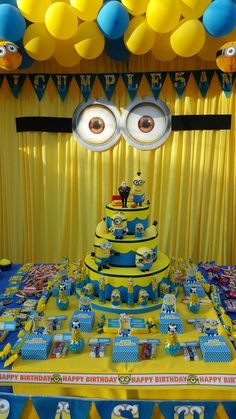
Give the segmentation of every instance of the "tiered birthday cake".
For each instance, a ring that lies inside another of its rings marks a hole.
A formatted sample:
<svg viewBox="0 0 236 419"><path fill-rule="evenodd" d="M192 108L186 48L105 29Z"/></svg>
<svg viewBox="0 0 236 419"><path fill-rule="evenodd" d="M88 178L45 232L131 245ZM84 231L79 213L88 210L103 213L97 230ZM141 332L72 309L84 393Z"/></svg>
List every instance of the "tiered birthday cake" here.
<svg viewBox="0 0 236 419"><path fill-rule="evenodd" d="M130 201L127 197L130 188L123 182L124 187L129 188L125 199L119 187L120 196L114 198L111 204L106 205L105 218L97 225L93 251L85 257L86 277L83 287L83 292L92 298L92 305L96 308L105 311L137 313L151 311L161 307L161 298L169 285L169 258L158 250L158 237L157 222L149 222L150 208L144 194L143 187L144 182L139 173L133 182L133 188Z"/></svg>

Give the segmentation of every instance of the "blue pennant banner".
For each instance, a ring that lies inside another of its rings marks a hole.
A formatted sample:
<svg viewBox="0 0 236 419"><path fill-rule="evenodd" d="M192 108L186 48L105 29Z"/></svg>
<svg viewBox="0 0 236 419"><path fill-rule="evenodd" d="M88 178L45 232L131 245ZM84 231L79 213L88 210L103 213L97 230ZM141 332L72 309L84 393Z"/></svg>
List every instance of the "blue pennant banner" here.
<svg viewBox="0 0 236 419"><path fill-rule="evenodd" d="M128 400L124 402L124 400L120 401L105 400L103 401L94 401L97 411L102 419L113 419L117 418L136 419L151 419L155 404L154 402L144 401L130 401Z"/></svg>
<svg viewBox="0 0 236 419"><path fill-rule="evenodd" d="M193 419L214 419L215 413L219 404L218 402L214 402L198 401L194 402L190 401L177 401L173 402L169 401L167 402L159 402L158 406L165 419L182 419L186 418Z"/></svg>
<svg viewBox="0 0 236 419"><path fill-rule="evenodd" d="M159 72L155 73L145 73L146 78L149 84L151 90L155 99L158 99L159 96L165 80L166 78L167 73L165 72Z"/></svg>
<svg viewBox="0 0 236 419"><path fill-rule="evenodd" d="M103 88L107 99L110 101L113 94L117 83L119 78L119 74L117 73L110 73L108 74L98 74L98 77Z"/></svg>
<svg viewBox="0 0 236 419"><path fill-rule="evenodd" d="M6 76L7 78L8 83L12 93L16 99L18 97L22 89L24 82L26 78L26 75L22 74L23 75L17 74L11 74Z"/></svg>
<svg viewBox="0 0 236 419"><path fill-rule="evenodd" d="M94 74L75 74L74 76L79 87L82 95L85 102L90 98L91 93L94 83L96 75Z"/></svg>
<svg viewBox="0 0 236 419"><path fill-rule="evenodd" d="M231 93L234 82L236 75L236 73L224 73L219 70L216 71L222 90L224 91L226 97L229 97Z"/></svg>
<svg viewBox="0 0 236 419"><path fill-rule="evenodd" d="M198 71L194 71L193 74L195 81L199 89L202 96L203 97L205 97L207 93L209 88L214 74L214 70L207 70L209 71L204 70L200 70Z"/></svg>
<svg viewBox="0 0 236 419"><path fill-rule="evenodd" d="M122 73L122 78L124 82L126 88L128 92L131 99L132 100L134 100L140 85L142 79L143 73Z"/></svg>
<svg viewBox="0 0 236 419"><path fill-rule="evenodd" d="M90 409L91 405L91 401L77 398L50 397L44 396L45 397L32 396L32 402L36 410L39 417L49 419L87 419Z"/></svg>
<svg viewBox="0 0 236 419"><path fill-rule="evenodd" d="M221 403L223 406L229 418L230 419L235 419L236 417L236 405L235 401L228 401L226 402L226 401Z"/></svg>
<svg viewBox="0 0 236 419"><path fill-rule="evenodd" d="M189 71L181 71L177 72L170 72L169 74L172 81L174 87L179 98L180 99L181 99L183 95L187 85L191 72Z"/></svg>
<svg viewBox="0 0 236 419"><path fill-rule="evenodd" d="M50 75L48 74L29 74L29 78L39 100L41 100L43 96L47 86Z"/></svg>
<svg viewBox="0 0 236 419"><path fill-rule="evenodd" d="M53 74L52 77L53 81L62 101L64 101L66 96L67 96L71 82L73 76L70 74Z"/></svg>
<svg viewBox="0 0 236 419"><path fill-rule="evenodd" d="M27 396L21 396L12 394L0 393L0 418L5 419L18 419L20 418L27 401L28 401L29 397Z"/></svg>

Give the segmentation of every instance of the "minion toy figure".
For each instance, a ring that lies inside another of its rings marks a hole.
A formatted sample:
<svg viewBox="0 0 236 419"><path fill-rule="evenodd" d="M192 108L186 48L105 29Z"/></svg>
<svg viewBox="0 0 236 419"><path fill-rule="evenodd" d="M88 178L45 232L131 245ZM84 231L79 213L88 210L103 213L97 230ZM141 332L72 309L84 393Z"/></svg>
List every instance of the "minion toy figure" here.
<svg viewBox="0 0 236 419"><path fill-rule="evenodd" d="M58 309L63 311L67 309L69 305L69 299L66 295L66 285L62 283L59 287L59 294L57 299L56 302Z"/></svg>
<svg viewBox="0 0 236 419"><path fill-rule="evenodd" d="M109 230L115 237L115 239L123 239L123 237L127 234L128 230L127 225L127 219L126 215L122 212L116 212L112 218L112 225L109 229Z"/></svg>
<svg viewBox="0 0 236 419"><path fill-rule="evenodd" d="M144 236L144 227L142 223L137 223L135 226L135 237L138 238L143 238Z"/></svg>
<svg viewBox="0 0 236 419"><path fill-rule="evenodd" d="M138 297L138 304L142 306L143 306L147 305L149 296L148 292L144 289L140 289L142 290L139 290Z"/></svg>
<svg viewBox="0 0 236 419"><path fill-rule="evenodd" d="M83 349L85 344L84 343L84 339L81 337L80 332L80 322L78 321L73 321L72 326L71 339L68 346L69 346L70 351L74 353L80 353Z"/></svg>
<svg viewBox="0 0 236 419"><path fill-rule="evenodd" d="M218 334L218 320L214 319L206 319L204 326L204 332L209 336L217 336Z"/></svg>
<svg viewBox="0 0 236 419"><path fill-rule="evenodd" d="M153 317L149 317L147 321L146 322L147 327L148 329L148 333L156 333L157 331L157 326L155 321Z"/></svg>
<svg viewBox="0 0 236 419"><path fill-rule="evenodd" d="M138 176L133 179L133 186L132 190L133 196L132 200L134 204L134 206L142 206L142 204L145 200L145 195L144 186L145 182L141 177L141 172L138 172L137 175Z"/></svg>
<svg viewBox="0 0 236 419"><path fill-rule="evenodd" d="M88 283L83 287L82 292L82 293L85 297L86 296L90 298L93 298L94 296L94 288L92 283Z"/></svg>
<svg viewBox="0 0 236 419"><path fill-rule="evenodd" d="M177 328L176 324L172 323L168 325L168 337L165 343L165 350L167 354L171 356L175 356L179 354L181 347L180 349L180 345L177 339Z"/></svg>
<svg viewBox="0 0 236 419"><path fill-rule="evenodd" d="M149 271L152 267L154 260L155 262L156 257L156 253L149 248L147 247L140 247L142 248L138 248L136 252L136 258L135 263L137 268L144 272L145 271Z"/></svg>
<svg viewBox="0 0 236 419"><path fill-rule="evenodd" d="M197 294L197 290L196 286L192 286L190 289L190 294L189 299L187 305L187 307L190 312L197 313L200 309L200 304L199 299Z"/></svg>
<svg viewBox="0 0 236 419"><path fill-rule="evenodd" d="M131 332L131 321L130 317L125 314L127 313L122 313L121 315L120 313L119 324L120 322L119 333L118 331L119 336L126 337L130 336Z"/></svg>
<svg viewBox="0 0 236 419"><path fill-rule="evenodd" d="M120 290L118 289L114 289L111 294L111 304L114 306L119 306L121 303L121 297Z"/></svg>
<svg viewBox="0 0 236 419"><path fill-rule="evenodd" d="M91 253L91 255L94 259L95 262L98 266L98 271L100 271L103 269L108 269L110 268L109 264L111 255L118 255L118 253L111 250L112 248L112 243L111 243L106 239L102 238L98 238L96 237L94 241L94 247L95 251Z"/></svg>
<svg viewBox="0 0 236 419"><path fill-rule="evenodd" d="M175 313L176 311L176 298L174 294L167 294L163 296L162 312L167 313Z"/></svg>

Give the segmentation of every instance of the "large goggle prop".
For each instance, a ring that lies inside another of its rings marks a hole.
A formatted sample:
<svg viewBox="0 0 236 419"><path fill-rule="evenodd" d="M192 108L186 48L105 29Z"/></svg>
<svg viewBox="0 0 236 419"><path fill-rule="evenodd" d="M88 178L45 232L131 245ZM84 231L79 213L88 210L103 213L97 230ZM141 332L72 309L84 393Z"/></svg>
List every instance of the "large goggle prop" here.
<svg viewBox="0 0 236 419"><path fill-rule="evenodd" d="M190 130L204 130L231 129L231 115L179 115L173 116L165 103L158 99L156 100L152 97L147 97L143 99L137 98L128 104L121 113L115 105L104 99L99 100L91 99L86 102L81 103L75 110L72 118L48 117L22 117L16 118L17 132L30 131L61 132L73 132L74 136L79 143L89 149L95 151L104 151L114 146L117 142L122 134L125 140L132 146L141 150L151 150L156 148L163 144L167 139L171 131Z"/></svg>

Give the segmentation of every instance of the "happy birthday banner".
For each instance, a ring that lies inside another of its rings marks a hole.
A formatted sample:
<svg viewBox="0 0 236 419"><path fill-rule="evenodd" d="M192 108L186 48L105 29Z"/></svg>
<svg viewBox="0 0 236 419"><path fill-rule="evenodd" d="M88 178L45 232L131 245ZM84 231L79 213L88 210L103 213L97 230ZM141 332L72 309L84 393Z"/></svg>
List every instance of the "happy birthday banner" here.
<svg viewBox="0 0 236 419"><path fill-rule="evenodd" d="M112 73L90 74L23 74L12 74L0 75L0 88L5 77L14 97L18 98L21 92L27 78L29 79L36 94L39 101L42 99L46 90L49 80L52 79L61 100L64 101L68 93L72 80L75 79L80 90L84 100L87 101L91 95L95 80L98 79L103 88L106 99L111 100L112 96L115 91L118 81L121 78L128 94L133 101L140 86L143 77L145 77L156 100L159 96L168 75L179 99L183 96L191 75L193 75L195 82L198 87L202 97L206 96L211 84L214 74L216 74L222 91L224 91L226 97L229 97L235 81L236 73L225 73L218 70L199 70L197 71L180 71L164 72Z"/></svg>
<svg viewBox="0 0 236 419"><path fill-rule="evenodd" d="M21 417L25 418L24 409L28 401L32 403L40 419L44 417L48 419L86 419L92 408L95 408L100 418L105 419L125 418L134 419L150 419L156 417L155 409L159 409L165 419L182 419L187 416L190 419L213 419L219 406L224 409L230 419L236 418L236 401L204 401L175 400L171 401L151 400L126 400L86 399L74 397L32 396L24 396L6 393L0 393L1 413L1 418L8 419L17 419Z"/></svg>

